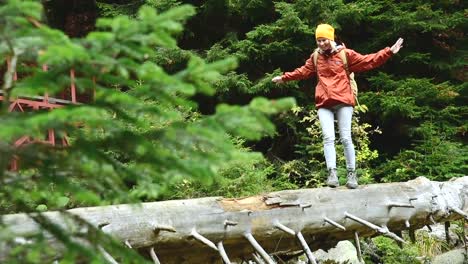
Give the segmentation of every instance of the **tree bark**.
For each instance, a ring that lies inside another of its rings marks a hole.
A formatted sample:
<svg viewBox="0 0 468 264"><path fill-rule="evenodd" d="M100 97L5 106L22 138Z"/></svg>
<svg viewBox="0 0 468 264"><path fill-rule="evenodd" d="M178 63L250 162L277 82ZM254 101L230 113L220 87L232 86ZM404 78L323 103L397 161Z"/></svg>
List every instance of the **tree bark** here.
<svg viewBox="0 0 468 264"><path fill-rule="evenodd" d="M355 232L361 237L384 235L401 242L403 240L395 234L402 230L414 230L436 222L452 221L463 217L467 218L468 204L468 175L451 181L443 182L434 182L422 177L403 183L374 184L360 187L353 190L342 187L333 189L327 187L323 188L280 191L246 198L230 199L218 197L145 203L138 205L129 204L72 209L67 212L78 216L135 249L149 253L153 249L161 263L220 263L244 259L253 259L252 255L260 256L268 263L273 263L272 254L304 250L309 258L314 258L311 252L319 248L326 249L342 240L355 239ZM24 237L41 231L40 227L25 214L3 215L2 220L9 230L19 237ZM55 223L67 228L62 214L54 211L42 214Z"/></svg>

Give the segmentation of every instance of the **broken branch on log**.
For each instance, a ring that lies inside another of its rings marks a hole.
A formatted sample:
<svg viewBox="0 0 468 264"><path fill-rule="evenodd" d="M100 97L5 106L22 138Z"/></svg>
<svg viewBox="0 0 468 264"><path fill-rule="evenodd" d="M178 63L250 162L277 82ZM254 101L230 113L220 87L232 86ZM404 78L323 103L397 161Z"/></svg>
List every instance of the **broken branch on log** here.
<svg viewBox="0 0 468 264"><path fill-rule="evenodd" d="M220 263L245 259L252 259L252 255L256 253L268 263L275 263L270 255L276 252L306 251L308 259L313 263L315 259L311 251L320 248L327 249L342 240L354 239L357 232L361 238L384 234L400 241L395 232L409 229L414 230L431 224L431 219L436 222L443 222L466 218L468 207L468 176L445 182L435 182L422 177L408 182L377 184L361 186L357 189L331 188L288 190L239 199L229 199L218 197L145 203L138 205L118 205L71 209L66 212L79 217L96 227L102 227L103 231L135 249L143 249L151 254L154 263ZM4 225L17 237L25 237L42 231L41 227L26 214L14 214L1 216ZM70 221L65 215L58 212L48 212L41 214L68 231ZM0 259L7 254L6 247L0 246ZM158 249L158 257L154 252L153 246Z"/></svg>

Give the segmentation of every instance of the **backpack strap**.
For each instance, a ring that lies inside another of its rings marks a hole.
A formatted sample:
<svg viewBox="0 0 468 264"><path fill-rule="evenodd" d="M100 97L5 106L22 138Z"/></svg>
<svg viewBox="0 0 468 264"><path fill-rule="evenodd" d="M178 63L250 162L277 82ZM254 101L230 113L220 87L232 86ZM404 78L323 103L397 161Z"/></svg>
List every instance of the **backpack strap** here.
<svg viewBox="0 0 468 264"><path fill-rule="evenodd" d="M318 71L317 64L319 52L318 52L319 50L320 49L316 48L313 53L313 60L315 69L317 74L318 74Z"/></svg>
<svg viewBox="0 0 468 264"><path fill-rule="evenodd" d="M345 49L342 49L338 54L342 61L343 61L344 67L349 77L350 73L351 74L349 70Z"/></svg>
<svg viewBox="0 0 468 264"><path fill-rule="evenodd" d="M351 81L355 82L354 77L354 73L352 72L350 72L348 65L347 58L345 50L346 49L342 49L338 54L343 63L345 70L350 81L351 83Z"/></svg>
<svg viewBox="0 0 468 264"><path fill-rule="evenodd" d="M358 90L356 82L354 78L354 73L349 70L345 49L341 49L338 55L341 59L343 62L344 67L350 82L351 88L356 102L359 107L360 105L357 96Z"/></svg>

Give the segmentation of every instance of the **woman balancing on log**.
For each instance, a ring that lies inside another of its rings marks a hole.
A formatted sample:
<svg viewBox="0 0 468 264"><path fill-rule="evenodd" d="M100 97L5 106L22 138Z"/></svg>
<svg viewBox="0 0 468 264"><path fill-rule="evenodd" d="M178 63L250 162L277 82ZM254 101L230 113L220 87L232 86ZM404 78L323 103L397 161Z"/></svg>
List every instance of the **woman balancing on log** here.
<svg viewBox="0 0 468 264"><path fill-rule="evenodd" d="M306 79L316 75L318 80L315 90L315 102L322 131L325 159L328 172L327 185L331 187L339 186L336 167L335 134L334 121L335 117L338 124L340 139L344 147L347 170L347 187L353 189L358 188L358 181L356 171L355 149L351 137L351 124L354 107L356 103L355 95L357 90L353 92L354 80L352 73L371 70L383 64L402 47L403 39L399 38L391 48L387 47L375 53L363 55L336 43L334 39L334 28L327 24L319 24L316 29L315 35L318 48L314 51L304 65L291 72L287 72L280 76L273 77L272 81L278 84L289 81Z"/></svg>

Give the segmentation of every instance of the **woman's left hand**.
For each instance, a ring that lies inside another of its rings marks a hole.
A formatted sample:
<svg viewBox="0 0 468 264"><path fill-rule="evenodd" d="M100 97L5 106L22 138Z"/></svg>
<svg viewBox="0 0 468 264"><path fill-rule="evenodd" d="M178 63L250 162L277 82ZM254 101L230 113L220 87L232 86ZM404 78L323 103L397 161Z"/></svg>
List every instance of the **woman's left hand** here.
<svg viewBox="0 0 468 264"><path fill-rule="evenodd" d="M403 42L403 38L399 38L394 45L390 48L393 54L395 54L399 51L402 46Z"/></svg>

